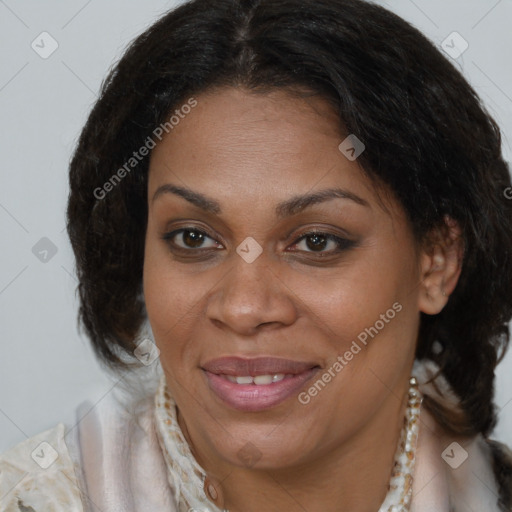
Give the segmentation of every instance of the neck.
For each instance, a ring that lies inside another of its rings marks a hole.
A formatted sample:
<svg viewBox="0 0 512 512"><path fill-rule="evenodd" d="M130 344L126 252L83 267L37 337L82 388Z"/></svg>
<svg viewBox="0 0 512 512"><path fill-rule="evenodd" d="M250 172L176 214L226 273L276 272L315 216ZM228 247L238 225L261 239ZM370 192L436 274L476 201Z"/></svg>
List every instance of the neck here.
<svg viewBox="0 0 512 512"><path fill-rule="evenodd" d="M353 511L364 512L374 512L378 510L386 495L403 422L407 400L407 393L401 402L390 392L387 399L368 423L341 445L325 447L321 453L315 453L315 458L306 460L300 465L285 468L254 470L228 464L199 443L199 450L193 448L194 455L207 474L213 476L221 485L223 503L221 507L232 512L246 512L264 510L284 510L288 512L303 512L307 510L321 510L325 512ZM198 446L193 444L179 414L180 425L191 447Z"/></svg>

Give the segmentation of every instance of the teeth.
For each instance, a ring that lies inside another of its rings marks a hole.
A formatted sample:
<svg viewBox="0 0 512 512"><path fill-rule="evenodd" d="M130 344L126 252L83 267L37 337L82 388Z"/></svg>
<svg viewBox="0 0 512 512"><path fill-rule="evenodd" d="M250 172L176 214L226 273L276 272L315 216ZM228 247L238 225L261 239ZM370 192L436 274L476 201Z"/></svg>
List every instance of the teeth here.
<svg viewBox="0 0 512 512"><path fill-rule="evenodd" d="M250 376L242 376L238 377L237 375L236 380L237 384L252 384L253 382L253 378Z"/></svg>
<svg viewBox="0 0 512 512"><path fill-rule="evenodd" d="M285 374L276 374L272 375L269 374L265 375L261 375L253 377L251 376L238 376L224 375L230 382L240 384L245 384L268 385L272 383L279 382L285 378Z"/></svg>
<svg viewBox="0 0 512 512"><path fill-rule="evenodd" d="M261 385L267 385L272 383L273 377L270 375L262 375L254 377L254 384Z"/></svg>

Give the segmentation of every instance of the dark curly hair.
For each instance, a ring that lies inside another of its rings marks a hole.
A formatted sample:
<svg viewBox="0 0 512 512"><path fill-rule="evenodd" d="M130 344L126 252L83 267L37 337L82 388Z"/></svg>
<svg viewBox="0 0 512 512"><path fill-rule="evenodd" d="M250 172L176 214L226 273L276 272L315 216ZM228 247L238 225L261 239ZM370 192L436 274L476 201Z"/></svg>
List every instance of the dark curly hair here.
<svg viewBox="0 0 512 512"><path fill-rule="evenodd" d="M218 87L243 87L257 94L284 88L292 94L308 93L326 98L340 117L340 127L362 140L367 149L358 159L366 174L392 191L408 215L419 243L424 243L430 232L444 228L446 215L460 224L464 248L463 269L457 287L442 312L432 316L422 314L416 356L435 361L461 400L462 418L432 398L425 403L443 426L463 435L489 434L497 421L493 401L495 367L509 342L508 322L512 315L512 202L504 197L504 190L511 185L508 169L502 157L500 131L460 72L416 29L386 9L362 0L191 0L168 13L135 40L105 80L98 99L83 130L71 162L67 229L76 258L80 304L79 318L101 361L113 369L129 364L122 354L131 354L146 317L142 292L142 278L147 210L147 184L149 156L143 157L114 184L113 177L174 110L193 96Z"/></svg>

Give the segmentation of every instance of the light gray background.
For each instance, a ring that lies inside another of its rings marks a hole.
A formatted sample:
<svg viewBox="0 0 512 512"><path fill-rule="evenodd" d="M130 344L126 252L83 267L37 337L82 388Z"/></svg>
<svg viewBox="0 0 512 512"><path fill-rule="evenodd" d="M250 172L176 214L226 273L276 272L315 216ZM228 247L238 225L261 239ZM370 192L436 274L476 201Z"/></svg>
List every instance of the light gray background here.
<svg viewBox="0 0 512 512"><path fill-rule="evenodd" d="M97 403L110 392L116 381L101 371L86 340L77 333L74 263L64 226L67 194L67 165L77 136L95 99L102 79L130 40L176 3L162 0L131 1L70 0L66 1L0 0L0 106L1 152L0 225L1 234L0 269L0 451L61 421L74 424L74 409L85 398ZM512 0L392 0L382 3L413 23L439 45L455 30L469 43L469 48L457 61L504 131L504 153L511 162L512 112ZM512 445L512 351L498 370L496 402L501 409L495 437ZM50 33L60 46L48 59L42 59L30 46L43 31ZM50 238L58 252L44 264L32 252L32 247L43 237Z"/></svg>

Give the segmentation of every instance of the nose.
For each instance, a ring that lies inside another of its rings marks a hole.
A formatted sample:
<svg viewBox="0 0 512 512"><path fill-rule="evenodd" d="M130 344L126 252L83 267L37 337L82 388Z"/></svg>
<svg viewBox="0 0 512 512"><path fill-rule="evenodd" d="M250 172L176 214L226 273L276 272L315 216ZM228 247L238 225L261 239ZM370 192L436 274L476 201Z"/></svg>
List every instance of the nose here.
<svg viewBox="0 0 512 512"><path fill-rule="evenodd" d="M268 262L263 254L250 264L236 254L233 258L233 266L220 282L217 289L210 295L206 312L209 319L218 327L230 330L236 334L250 336L264 329L272 329L291 325L296 321L298 309L294 300L296 296L286 283L279 271L279 266Z"/></svg>

